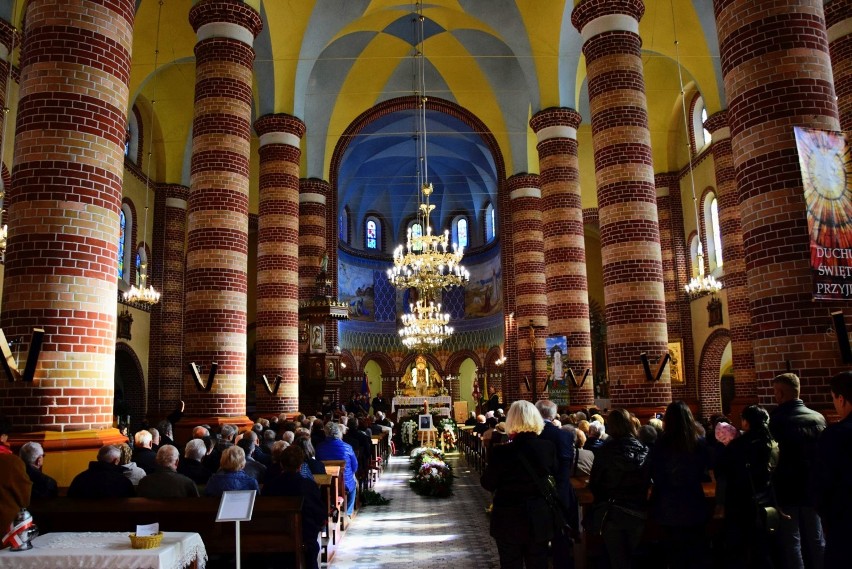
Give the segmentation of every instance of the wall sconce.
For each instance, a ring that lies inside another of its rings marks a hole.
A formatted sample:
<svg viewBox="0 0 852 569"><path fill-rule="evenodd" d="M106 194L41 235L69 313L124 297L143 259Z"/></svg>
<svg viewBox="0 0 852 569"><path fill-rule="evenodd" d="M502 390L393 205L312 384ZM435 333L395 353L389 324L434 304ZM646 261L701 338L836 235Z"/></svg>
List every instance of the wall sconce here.
<svg viewBox="0 0 852 569"><path fill-rule="evenodd" d="M218 367L218 362L211 362L210 369L208 375L207 383L203 384L201 381L201 374L202 368L198 367L194 361L189 364L196 387L199 391L208 392L211 390Z"/></svg>
<svg viewBox="0 0 852 569"><path fill-rule="evenodd" d="M8 379L13 382L20 380L24 382L31 383L34 378L35 369L40 355L44 334L44 330L40 328L34 328L32 334L26 362L24 369L23 374L18 370L18 365L9 348L9 344L2 330L0 328L0 351L2 351L2 357L0 361Z"/></svg>
<svg viewBox="0 0 852 569"><path fill-rule="evenodd" d="M261 376L261 379L267 392L272 395L276 395L279 390L283 377L279 375L275 375L274 387L270 383L266 375L265 374Z"/></svg>

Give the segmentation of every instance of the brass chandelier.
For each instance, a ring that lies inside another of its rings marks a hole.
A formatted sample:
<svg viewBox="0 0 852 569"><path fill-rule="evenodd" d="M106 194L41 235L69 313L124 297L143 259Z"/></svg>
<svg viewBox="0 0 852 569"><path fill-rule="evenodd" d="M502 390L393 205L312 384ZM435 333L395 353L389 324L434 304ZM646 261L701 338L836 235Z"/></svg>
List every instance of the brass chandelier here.
<svg viewBox="0 0 852 569"><path fill-rule="evenodd" d="M387 271L389 282L399 290L416 290L418 297L417 301L409 305L410 312L402 316L402 326L399 333L403 345L408 349L423 352L436 348L453 333L453 327L449 326L450 314L443 312L438 297L442 290L457 286L464 286L469 280L469 273L461 264L464 252L462 247L454 243L450 245L449 232L445 231L441 234L433 234L430 218L431 213L436 207L429 202L434 189L428 178L426 117L425 58L423 51L425 19L422 12L422 2L416 2L418 17L418 45L414 53L419 87L418 91L417 136L420 167L416 173L419 187L417 221L408 229L406 246L399 245L393 254L394 266Z"/></svg>

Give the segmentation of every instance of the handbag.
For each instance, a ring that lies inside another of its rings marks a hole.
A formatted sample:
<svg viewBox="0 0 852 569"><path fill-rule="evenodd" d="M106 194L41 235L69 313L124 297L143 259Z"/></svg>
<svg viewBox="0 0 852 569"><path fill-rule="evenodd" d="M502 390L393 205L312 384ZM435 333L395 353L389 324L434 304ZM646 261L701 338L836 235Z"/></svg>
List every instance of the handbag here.
<svg viewBox="0 0 852 569"><path fill-rule="evenodd" d="M555 482L555 478L551 475L542 476L536 473L525 456L519 453L519 458L521 463L527 471L545 500L549 509L552 514L555 521L557 531L564 536L573 538L575 535L575 530L567 521L570 517L568 512L564 511L565 507L559 498Z"/></svg>
<svg viewBox="0 0 852 569"><path fill-rule="evenodd" d="M757 494L751 472L751 463L746 463L746 468L748 473L748 477L752 492L752 498L755 509L755 527L769 535L773 535L778 530L781 520L781 514L777 507L762 504L760 499ZM769 492L774 499L774 489L770 480Z"/></svg>

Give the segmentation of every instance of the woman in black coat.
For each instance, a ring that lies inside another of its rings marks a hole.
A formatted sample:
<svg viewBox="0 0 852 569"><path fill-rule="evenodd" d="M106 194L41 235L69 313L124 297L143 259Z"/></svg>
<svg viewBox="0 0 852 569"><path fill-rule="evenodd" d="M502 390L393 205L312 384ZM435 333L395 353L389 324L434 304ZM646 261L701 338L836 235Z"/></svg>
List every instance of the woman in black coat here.
<svg viewBox="0 0 852 569"><path fill-rule="evenodd" d="M641 539L647 516L647 498L650 481L648 450L637 438L635 428L628 412L623 409L614 409L607 418L607 431L611 437L597 450L590 475L589 486L594 498L586 525L588 530L601 536L604 543L605 567L627 569L631 567L633 554Z"/></svg>
<svg viewBox="0 0 852 569"><path fill-rule="evenodd" d="M490 534L496 542L502 568L546 569L548 565L548 543L554 535L555 520L529 469L542 478L555 475L558 465L555 447L551 442L539 439L544 424L540 414L532 403L521 400L511 404L506 420L506 428L511 442L494 447L486 469L481 478L482 487L494 493L490 530ZM521 457L525 458L530 469L524 465Z"/></svg>
<svg viewBox="0 0 852 569"><path fill-rule="evenodd" d="M650 452L651 473L653 484L651 499L652 518L660 525L663 536L663 548L670 568L701 568L707 566L707 545L705 537L705 528L710 516L710 510L704 495L702 483L707 477L709 465L709 453L703 438L699 438L694 419L689 407L681 400L670 403L665 413L663 433Z"/></svg>
<svg viewBox="0 0 852 569"><path fill-rule="evenodd" d="M776 505L771 485L771 474L778 462L779 450L769 431L769 416L766 410L756 405L746 407L742 414L743 435L731 441L719 456L716 470L717 480L716 501L724 510L725 567L733 568L766 569L774 567L770 558L769 537L766 531L758 522L758 507Z"/></svg>

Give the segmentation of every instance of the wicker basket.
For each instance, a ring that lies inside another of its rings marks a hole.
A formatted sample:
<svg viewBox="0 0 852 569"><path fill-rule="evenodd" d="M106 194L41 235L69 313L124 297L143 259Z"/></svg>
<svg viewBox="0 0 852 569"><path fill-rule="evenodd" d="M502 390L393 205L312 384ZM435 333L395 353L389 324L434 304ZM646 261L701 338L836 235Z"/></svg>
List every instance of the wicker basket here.
<svg viewBox="0 0 852 569"><path fill-rule="evenodd" d="M138 536L134 533L130 533L129 536L131 543L133 549L151 549L159 547L163 538L163 532L159 532L158 534L151 536Z"/></svg>

